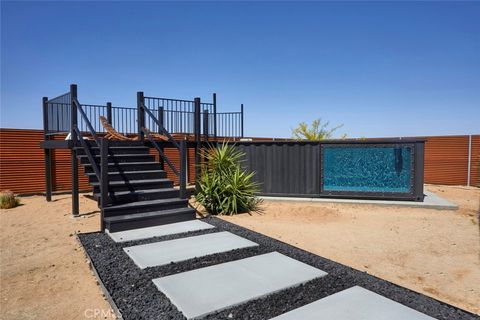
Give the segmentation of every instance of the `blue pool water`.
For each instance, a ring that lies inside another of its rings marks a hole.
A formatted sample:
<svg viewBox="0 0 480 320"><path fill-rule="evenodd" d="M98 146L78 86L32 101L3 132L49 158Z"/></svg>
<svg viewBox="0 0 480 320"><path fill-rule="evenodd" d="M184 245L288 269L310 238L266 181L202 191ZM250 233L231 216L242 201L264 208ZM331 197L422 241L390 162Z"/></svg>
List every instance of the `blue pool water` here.
<svg viewBox="0 0 480 320"><path fill-rule="evenodd" d="M379 147L365 146L361 147L349 146L325 146L323 149L323 191L385 192L406 193L411 192L411 185L412 147L408 146L396 147Z"/></svg>

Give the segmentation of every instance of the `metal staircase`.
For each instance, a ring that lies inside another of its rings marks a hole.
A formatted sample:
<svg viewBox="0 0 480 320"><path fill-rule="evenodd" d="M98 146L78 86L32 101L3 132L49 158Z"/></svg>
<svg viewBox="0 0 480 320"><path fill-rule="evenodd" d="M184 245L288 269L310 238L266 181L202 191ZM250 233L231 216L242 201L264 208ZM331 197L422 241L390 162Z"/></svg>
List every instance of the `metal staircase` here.
<svg viewBox="0 0 480 320"><path fill-rule="evenodd" d="M180 190L173 187L173 181L167 178L166 172L161 169L160 163L156 162L154 156L149 153L149 147L144 146L142 142L118 141L109 143L107 158L108 162L108 199L102 208L101 183L95 172L94 166L99 166L101 162L101 148L97 147L95 142L88 140L88 151L82 146L75 148L80 162L84 169L90 184L93 188L93 196L98 202L103 214L104 228L112 232L171 223L195 219L195 210L188 207L188 200L180 197ZM95 165L91 163L87 153L91 152Z"/></svg>
<svg viewBox="0 0 480 320"><path fill-rule="evenodd" d="M187 175L187 143L194 150L195 176L200 177L200 150L207 145L210 138L217 142L219 137L243 137L243 104L239 112L217 112L216 95L213 93L213 102L202 102L198 97L193 100L175 99L144 96L143 92L137 92L137 108L114 106L108 101L106 105L94 104L81 104L78 99L77 86L72 84L69 91L54 98L42 97L44 140L41 145L45 153L45 180L47 201L51 201L53 188L52 153L55 149L70 149L72 204L72 216L79 216L79 193L78 164L82 165L102 213L101 220L101 230L118 231L146 227L195 219L195 210L188 207L186 187ZM123 136L114 141L103 138L109 134L103 123L102 119ZM178 189L173 187L173 183L164 170L167 165L179 183ZM178 157L170 159L164 152L165 148L178 150ZM149 152L154 147L158 154L160 162Z"/></svg>

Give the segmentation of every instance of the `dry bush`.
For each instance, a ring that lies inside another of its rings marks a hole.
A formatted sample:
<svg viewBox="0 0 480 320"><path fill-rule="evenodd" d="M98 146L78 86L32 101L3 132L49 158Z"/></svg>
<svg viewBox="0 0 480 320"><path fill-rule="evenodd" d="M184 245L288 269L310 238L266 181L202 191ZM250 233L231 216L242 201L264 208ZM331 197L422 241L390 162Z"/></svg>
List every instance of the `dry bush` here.
<svg viewBox="0 0 480 320"><path fill-rule="evenodd" d="M11 190L5 190L0 192L0 208L3 209L8 209L13 208L19 205L20 201Z"/></svg>

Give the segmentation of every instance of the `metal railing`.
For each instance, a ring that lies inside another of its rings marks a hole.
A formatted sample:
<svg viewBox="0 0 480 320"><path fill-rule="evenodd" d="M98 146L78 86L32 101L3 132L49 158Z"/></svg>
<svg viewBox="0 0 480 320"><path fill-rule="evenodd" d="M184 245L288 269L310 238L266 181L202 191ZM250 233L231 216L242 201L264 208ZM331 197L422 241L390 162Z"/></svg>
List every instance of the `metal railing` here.
<svg viewBox="0 0 480 320"><path fill-rule="evenodd" d="M151 97L144 97L145 107L151 111L159 121L161 126L150 118L146 119L145 127L154 132L160 133L162 126L171 134L195 135L196 112L198 112L201 119L200 126L200 132L208 138L225 137L243 137L243 108L237 112L216 112L216 96L213 103L201 102L199 110L195 110L195 100L172 99ZM100 120L100 116L105 117L115 130L124 135L138 134L138 112L136 108L117 106L113 106L110 102L104 105L94 104L79 104L86 116L79 116L80 110L77 106L78 127L80 131L88 133L89 129L86 118L95 131L101 133L105 132ZM47 135L66 134L71 132L71 120L72 116L71 93L67 93L48 101L44 108L44 126Z"/></svg>
<svg viewBox="0 0 480 320"><path fill-rule="evenodd" d="M76 166L77 158L76 146L80 145L84 151L99 183L100 193L100 208L101 212L100 219L101 231L105 231L104 216L104 210L109 204L109 190L108 167L108 139L99 139L95 128L90 121L92 113L96 115L93 119L99 118L100 111L105 111L103 106L95 105L81 105L77 98L77 87L72 84L70 97L73 117L71 117L71 136L73 143L72 166ZM100 165L96 162L92 148L92 144L94 144L99 147ZM84 136L82 130L78 127L79 123L86 129L83 131L88 133L93 137L92 143L88 143ZM80 120L78 122L77 113L80 114ZM73 177L73 169L72 174L73 179L78 180L78 177ZM78 193L78 186L75 192ZM78 205L75 210L78 210Z"/></svg>
<svg viewBox="0 0 480 320"><path fill-rule="evenodd" d="M188 169L187 164L187 149L185 140L181 140L180 142L175 141L175 140L151 110L145 106L145 100L143 92L138 92L137 95L138 117L138 127L140 140L143 140L143 136L147 137L147 138L157 150L160 156L167 164L173 172L179 179L180 189L180 198L186 198L186 173ZM146 119L148 119L148 122L153 122L157 127L157 132L160 134L165 136L168 140L180 153L180 171L176 167L165 154L162 147L156 142L150 130L145 127Z"/></svg>
<svg viewBox="0 0 480 320"><path fill-rule="evenodd" d="M108 189L108 140L99 138L99 133L105 133L99 117L105 117L110 124L120 133L125 135L136 134L141 142L146 137L158 151L161 159L165 162L179 178L181 197L186 197L187 154L186 145L186 140L176 141L171 134L194 135L196 144L195 163L200 164L200 150L202 146L201 140L208 141L210 137L216 138L243 137L243 104L239 112L217 113L216 94L213 94L213 102L201 102L200 98L189 100L148 97L144 97L142 92L137 93L137 108L133 108L113 106L109 101L105 105L93 104L81 104L77 98L77 86L72 84L68 92L52 99L42 98L44 134L44 140L51 140L55 134L70 134L71 144L72 192L72 214L76 217L79 213L78 163L76 147L81 145L99 181L101 193L102 225L103 231L103 208L109 204ZM174 146L180 153L181 164L179 170L164 153L163 148L153 137L152 131L166 136L169 144ZM51 200L52 182L51 163L52 155L50 149L45 149L46 191L47 200ZM101 165L98 165L91 149L93 144L101 149ZM85 141L86 135L93 137L94 141ZM200 166L196 165L196 176L199 177Z"/></svg>
<svg viewBox="0 0 480 320"><path fill-rule="evenodd" d="M59 96L49 100L44 98L43 108L44 124L44 130L46 135L58 133L70 133L71 113L71 94L72 93L68 92Z"/></svg>

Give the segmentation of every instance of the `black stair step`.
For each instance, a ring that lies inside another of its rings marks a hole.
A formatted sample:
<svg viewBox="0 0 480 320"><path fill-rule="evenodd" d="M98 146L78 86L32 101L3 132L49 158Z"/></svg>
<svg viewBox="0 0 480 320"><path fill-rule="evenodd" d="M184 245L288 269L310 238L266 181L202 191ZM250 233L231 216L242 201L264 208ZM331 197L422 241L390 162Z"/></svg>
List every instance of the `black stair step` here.
<svg viewBox="0 0 480 320"><path fill-rule="evenodd" d="M143 180L118 181L109 181L109 192L124 191L135 191L148 189L171 188L173 187L173 182L169 179L147 179ZM94 193L100 193L100 186L99 182L93 182L89 184L93 186Z"/></svg>
<svg viewBox="0 0 480 320"><path fill-rule="evenodd" d="M108 157L108 161L111 162L115 163L136 162L153 162L155 161L155 157L154 155L146 154L117 154L113 155L109 155ZM90 164L90 161L87 155L79 155L78 158L80 159L80 163L83 164ZM98 163L99 163L101 159L100 155L94 155L94 160Z"/></svg>
<svg viewBox="0 0 480 320"><path fill-rule="evenodd" d="M108 177L109 181L123 181L138 180L153 179L166 178L167 174L164 170L145 170L141 171L123 171L125 172L117 171L112 171L108 173ZM94 172L90 172L86 174L90 183L94 182L98 182L98 179Z"/></svg>
<svg viewBox="0 0 480 320"><path fill-rule="evenodd" d="M112 146L114 147L109 147L109 154L117 155L118 154L149 154L149 149L151 148L144 146ZM86 155L85 150L83 147L76 147L75 149L78 153L78 155ZM100 148L98 147L91 147L90 150L94 155L99 155L100 153Z"/></svg>
<svg viewBox="0 0 480 320"><path fill-rule="evenodd" d="M109 193L110 199L113 203L118 204L132 202L158 199L177 198L179 197L179 190L174 188L163 188L161 189L152 189L133 191L123 191L111 192ZM100 200L100 193L94 193L93 195L96 200Z"/></svg>
<svg viewBox="0 0 480 320"><path fill-rule="evenodd" d="M104 208L104 213L105 217L146 212L165 210L173 209L182 208L188 207L188 200L184 199L176 198L170 198L166 199L162 199L141 201L127 203L110 206Z"/></svg>
<svg viewBox="0 0 480 320"><path fill-rule="evenodd" d="M196 216L195 210L191 208L186 207L184 208L180 208L174 209L130 214L108 217L104 218L105 225L109 232L115 232L139 228L148 227L190 220L194 220Z"/></svg>
<svg viewBox="0 0 480 320"><path fill-rule="evenodd" d="M134 171L157 170L161 170L161 165L156 162L147 162L141 161L139 162L124 162L120 163L110 162L108 163L109 171L117 171L121 172L130 171ZM94 173L93 169L92 164L88 163L83 165L86 173Z"/></svg>

